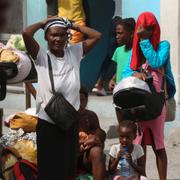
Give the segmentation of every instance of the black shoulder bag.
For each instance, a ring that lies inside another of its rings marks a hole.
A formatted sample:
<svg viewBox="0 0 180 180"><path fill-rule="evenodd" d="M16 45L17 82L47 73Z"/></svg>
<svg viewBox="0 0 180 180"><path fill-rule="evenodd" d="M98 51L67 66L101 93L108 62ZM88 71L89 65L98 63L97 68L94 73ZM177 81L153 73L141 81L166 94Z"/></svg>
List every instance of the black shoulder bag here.
<svg viewBox="0 0 180 180"><path fill-rule="evenodd" d="M78 123L79 118L79 114L76 110L64 97L60 92L55 92L53 76L52 69L52 67L49 55L47 55L48 57L48 62L49 76L50 78L53 95L49 101L45 108L45 111L52 120L56 123L59 128L65 131L67 131L72 127L74 123Z"/></svg>

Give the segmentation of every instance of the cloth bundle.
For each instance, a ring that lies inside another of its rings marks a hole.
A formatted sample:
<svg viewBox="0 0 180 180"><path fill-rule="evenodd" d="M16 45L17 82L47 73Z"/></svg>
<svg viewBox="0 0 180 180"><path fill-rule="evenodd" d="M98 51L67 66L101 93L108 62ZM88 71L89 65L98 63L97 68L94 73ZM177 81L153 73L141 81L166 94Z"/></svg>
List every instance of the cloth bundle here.
<svg viewBox="0 0 180 180"><path fill-rule="evenodd" d="M6 96L6 85L9 84L13 84L21 82L25 80L29 75L32 70L33 66L33 65L28 55L22 51L18 51L17 49L9 49L1 44L0 47L0 77L1 75L0 84L0 100L4 100Z"/></svg>
<svg viewBox="0 0 180 180"><path fill-rule="evenodd" d="M16 53L9 49L0 49L0 62L6 62L6 63L10 62L17 63L18 62L20 58L19 57Z"/></svg>
<svg viewBox="0 0 180 180"><path fill-rule="evenodd" d="M18 113L17 113L10 119L9 123L9 127L12 129L17 129L22 128L24 132L35 132L36 130L37 120L38 118L34 116L26 114L27 113L20 112Z"/></svg>

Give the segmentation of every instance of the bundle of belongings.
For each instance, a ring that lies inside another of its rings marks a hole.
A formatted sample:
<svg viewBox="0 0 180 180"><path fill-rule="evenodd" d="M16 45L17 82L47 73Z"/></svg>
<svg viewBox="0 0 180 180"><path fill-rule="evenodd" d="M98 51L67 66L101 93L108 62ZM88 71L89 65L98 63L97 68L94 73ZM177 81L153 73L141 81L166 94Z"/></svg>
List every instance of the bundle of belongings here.
<svg viewBox="0 0 180 180"><path fill-rule="evenodd" d="M36 134L37 116L33 115L30 115L24 112L19 112L9 117L5 125L9 127L9 132L4 135L0 138L1 156L1 175L3 179L8 180L16 179L20 179L24 180L30 178L33 180L37 179L37 153L36 138Z"/></svg>
<svg viewBox="0 0 180 180"><path fill-rule="evenodd" d="M15 179L24 180L30 179L33 180L37 180L37 176L38 172L37 167L37 156L36 133L36 127L38 119L36 113L35 115L36 109L34 108L30 108L23 112L18 112L10 116L5 120L5 124L8 128L8 133L4 134L0 139L0 179L2 178L5 180L17 180ZM77 170L76 176L76 180L94 180L91 174L84 172L80 172ZM79 139L83 139L87 138L87 134L84 132L79 132Z"/></svg>
<svg viewBox="0 0 180 180"><path fill-rule="evenodd" d="M127 119L135 121L146 121L151 120L159 116L160 115L165 102L165 96L164 91L156 92L156 91L152 83L153 82L149 82L141 80L135 77L131 76L132 77L125 78L114 88L113 95L113 101L115 105L116 109L118 109L121 111L122 115L125 119Z"/></svg>
<svg viewBox="0 0 180 180"><path fill-rule="evenodd" d="M26 53L25 46L24 47L22 36L18 36L15 39L16 35L12 36L11 36L9 41L8 41L7 45L0 43L0 91L0 101L4 99L6 96L6 84L13 84L21 82L25 80L35 79L37 78L37 74L31 59L29 55Z"/></svg>

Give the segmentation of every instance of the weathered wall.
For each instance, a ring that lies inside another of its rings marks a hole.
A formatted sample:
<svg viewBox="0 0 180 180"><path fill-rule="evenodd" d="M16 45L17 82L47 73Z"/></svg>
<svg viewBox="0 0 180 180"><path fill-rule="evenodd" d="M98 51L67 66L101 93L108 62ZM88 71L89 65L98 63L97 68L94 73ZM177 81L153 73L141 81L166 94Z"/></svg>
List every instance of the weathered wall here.
<svg viewBox="0 0 180 180"><path fill-rule="evenodd" d="M171 45L171 63L176 84L177 91L176 96L177 101L178 100L179 103L180 99L180 92L179 88L180 82L180 22L179 24L180 20L180 1L178 0L161 0L160 2L161 8L161 12L160 17L161 21L161 33L162 31L161 39L165 39L169 41Z"/></svg>
<svg viewBox="0 0 180 180"><path fill-rule="evenodd" d="M156 16L159 21L160 15L160 0L122 0L122 17L134 17L136 20L140 13L141 13L145 11L149 11L153 12Z"/></svg>
<svg viewBox="0 0 180 180"><path fill-rule="evenodd" d="M27 25L29 25L36 22L43 20L47 17L47 10L46 1L44 0L26 0L27 4L26 3L27 17ZM38 41L42 46L46 47L46 43L44 39L44 33L41 29L36 35L37 36L35 36Z"/></svg>

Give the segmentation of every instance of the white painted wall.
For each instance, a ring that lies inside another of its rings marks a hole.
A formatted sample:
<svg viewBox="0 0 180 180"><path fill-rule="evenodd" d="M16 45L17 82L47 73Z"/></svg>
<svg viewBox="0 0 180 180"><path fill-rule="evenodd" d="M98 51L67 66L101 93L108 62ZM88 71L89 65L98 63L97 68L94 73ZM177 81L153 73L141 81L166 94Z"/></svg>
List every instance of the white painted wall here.
<svg viewBox="0 0 180 180"><path fill-rule="evenodd" d="M163 40L167 40L170 42L171 46L171 63L173 72L175 79L177 91L176 96L175 95L177 102L179 102L180 104L180 22L180 1L178 0L161 0L160 3L160 14L161 34L161 39Z"/></svg>

